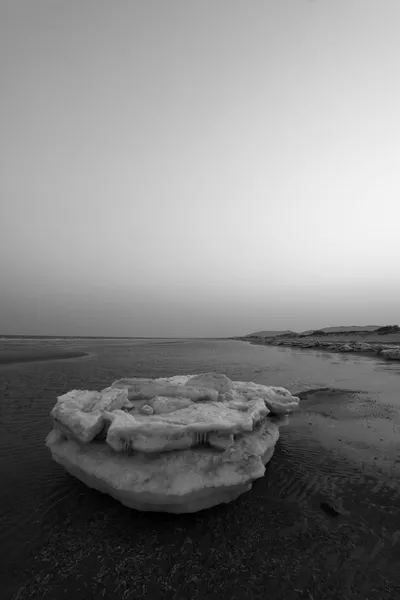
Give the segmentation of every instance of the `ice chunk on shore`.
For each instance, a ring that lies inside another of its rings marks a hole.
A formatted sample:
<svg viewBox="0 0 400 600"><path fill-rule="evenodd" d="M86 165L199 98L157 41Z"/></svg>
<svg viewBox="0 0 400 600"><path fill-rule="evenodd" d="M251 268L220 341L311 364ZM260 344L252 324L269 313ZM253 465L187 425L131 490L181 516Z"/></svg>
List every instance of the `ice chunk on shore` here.
<svg viewBox="0 0 400 600"><path fill-rule="evenodd" d="M56 404L51 413L52 417L59 428L67 435L69 434L80 442L87 443L91 441L99 434L103 427L104 423L104 419L103 414L105 410L114 410L123 407L128 402L126 389L117 389L107 388L101 392L91 391L73 390L59 397Z"/></svg>
<svg viewBox="0 0 400 600"><path fill-rule="evenodd" d="M391 349L382 350L381 355L385 357L386 358L394 360L400 360L400 347L395 347Z"/></svg>
<svg viewBox="0 0 400 600"><path fill-rule="evenodd" d="M233 386L232 382L227 376L223 374L213 373L205 373L190 377L185 385L190 385L190 386L206 388L215 390L221 393L225 393L231 391Z"/></svg>
<svg viewBox="0 0 400 600"><path fill-rule="evenodd" d="M212 445L212 440L220 438L207 438L208 433L216 433L221 436L254 431L254 427L270 412L261 398L257 398L249 401L239 409L230 402L200 403L180 408L171 412L163 411L159 413L155 411L152 415L144 415L140 413L127 413L121 410L104 413L104 418L111 423L107 433L106 441L115 451L120 452L126 449L139 450L143 452L155 452L187 448L197 444L198 437L203 435L205 440ZM219 447L222 441L217 441Z"/></svg>
<svg viewBox="0 0 400 600"><path fill-rule="evenodd" d="M264 474L264 466L272 456L278 436L278 424L269 418L270 413L284 415L297 408L299 400L283 388L266 386L249 382L233 382L224 375L212 373L153 379L130 378L118 380L101 392L74 390L59 397L52 413L55 427L48 437L46 442L55 460L88 485L113 496L128 506L141 509L174 512L191 512L230 501L251 488L252 481Z"/></svg>
<svg viewBox="0 0 400 600"><path fill-rule="evenodd" d="M217 389L198 386L187 385L185 379L184 383L177 383L161 379L149 381L137 380L133 379L125 379L114 382L111 387L127 389L129 401L149 399L160 396L188 398L194 401L205 400L209 400L213 401L217 400L218 394Z"/></svg>
<svg viewBox="0 0 400 600"><path fill-rule="evenodd" d="M225 451L208 449L200 447L161 453L154 456L150 454L138 452L131 455L123 453L116 453L106 444L80 444L73 440L63 440L54 442L50 435L47 443L55 461L64 467L67 471L90 487L108 494L127 506L138 510L177 513L195 512L223 503L232 501L245 492L249 491L254 480L263 476L265 472L265 465L271 458L279 435L277 423L265 422L261 431L253 432L247 436L243 437Z"/></svg>
<svg viewBox="0 0 400 600"><path fill-rule="evenodd" d="M283 414L290 413L298 407L299 401L297 397L292 396L288 390L284 388L275 386L268 386L260 384L244 382L233 382L233 390L240 395L243 395L245 398L250 399L254 397L261 397L272 414Z"/></svg>

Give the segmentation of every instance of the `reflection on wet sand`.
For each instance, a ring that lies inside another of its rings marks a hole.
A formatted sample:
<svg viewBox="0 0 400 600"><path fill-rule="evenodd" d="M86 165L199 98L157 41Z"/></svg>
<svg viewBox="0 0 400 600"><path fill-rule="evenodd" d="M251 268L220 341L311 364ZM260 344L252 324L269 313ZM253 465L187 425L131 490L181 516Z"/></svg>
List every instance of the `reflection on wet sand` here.
<svg viewBox="0 0 400 600"><path fill-rule="evenodd" d="M50 348L48 349L33 349L29 350L25 349L15 349L4 351L0 351L0 365L12 364L54 360L77 358L88 356L87 352L83 352L76 350L72 350L60 348Z"/></svg>

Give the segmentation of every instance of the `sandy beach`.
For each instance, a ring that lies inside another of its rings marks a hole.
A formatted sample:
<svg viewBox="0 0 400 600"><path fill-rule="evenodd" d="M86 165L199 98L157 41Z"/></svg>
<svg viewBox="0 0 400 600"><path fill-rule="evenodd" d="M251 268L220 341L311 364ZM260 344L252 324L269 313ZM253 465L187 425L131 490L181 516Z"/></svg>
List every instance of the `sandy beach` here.
<svg viewBox="0 0 400 600"><path fill-rule="evenodd" d="M3 543L0 563L3 598L17 600L27 599L92 598L204 599L278 598L293 600L308 598L391 600L400 593L400 533L397 508L400 496L399 436L400 418L398 399L400 365L369 357L215 340L167 344L83 341L78 342L46 342L47 350L91 353L88 359L2 365L0 418L7 424L0 447L0 463L3 485L0 501L4 510L0 522ZM179 372L203 372L214 368L238 379L285 386L301 398L300 409L281 428L281 436L265 476L254 483L252 490L231 503L189 515L152 514L131 510L77 481L53 463L43 443L51 425L49 415L57 395L70 389L101 388L122 375L161 376ZM27 343L27 349L31 353L35 344Z"/></svg>

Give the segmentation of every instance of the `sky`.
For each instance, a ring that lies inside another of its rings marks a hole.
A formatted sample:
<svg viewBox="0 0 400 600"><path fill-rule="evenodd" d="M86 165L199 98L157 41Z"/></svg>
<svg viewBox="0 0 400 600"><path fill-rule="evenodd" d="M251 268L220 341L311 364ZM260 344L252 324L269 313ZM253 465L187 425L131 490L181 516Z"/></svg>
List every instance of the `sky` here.
<svg viewBox="0 0 400 600"><path fill-rule="evenodd" d="M291 329L297 331L335 325L396 324L400 322L400 8L399 0L11 0L1 0L0 7L0 334L195 337L242 335L256 330Z"/></svg>

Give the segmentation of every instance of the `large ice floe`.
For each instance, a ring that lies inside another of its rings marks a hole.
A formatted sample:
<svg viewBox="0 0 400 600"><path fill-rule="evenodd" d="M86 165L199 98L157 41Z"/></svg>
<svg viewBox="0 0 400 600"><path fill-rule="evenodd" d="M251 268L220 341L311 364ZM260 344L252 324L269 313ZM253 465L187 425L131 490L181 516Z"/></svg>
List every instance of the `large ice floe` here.
<svg viewBox="0 0 400 600"><path fill-rule="evenodd" d="M266 463L271 459L279 434L280 416L286 415L298 407L299 399L283 388L231 380L223 374L207 373L155 379L131 378L117 380L109 387L99 392L75 390L59 397L52 411L53 428L45 440L54 460L87 485L110 495L129 507L140 510L178 513L193 512L231 501L250 489L254 480L264 475Z"/></svg>

